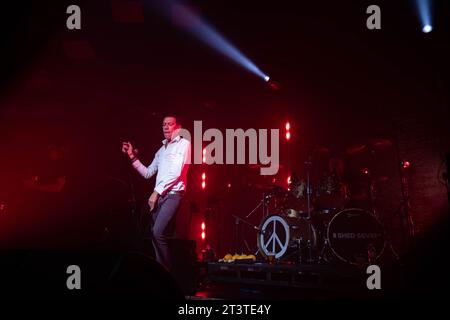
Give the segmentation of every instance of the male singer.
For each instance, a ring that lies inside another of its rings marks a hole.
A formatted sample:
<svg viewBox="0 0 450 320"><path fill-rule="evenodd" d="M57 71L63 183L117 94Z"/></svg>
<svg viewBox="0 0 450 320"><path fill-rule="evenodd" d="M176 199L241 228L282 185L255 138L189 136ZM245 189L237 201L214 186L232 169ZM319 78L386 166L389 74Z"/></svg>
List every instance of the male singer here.
<svg viewBox="0 0 450 320"><path fill-rule="evenodd" d="M157 151L151 164L147 167L142 164L136 156L132 146L130 142L122 142L122 151L127 154L131 161L132 165L144 178L149 179L157 172L155 188L148 201L153 217L152 240L155 251L157 261L171 271L171 258L168 246L168 237L174 236L175 230L175 217L186 189L187 173L190 161L190 142L179 135L181 126L177 121L176 117L170 116L166 116L163 120L162 126L164 137L161 148Z"/></svg>

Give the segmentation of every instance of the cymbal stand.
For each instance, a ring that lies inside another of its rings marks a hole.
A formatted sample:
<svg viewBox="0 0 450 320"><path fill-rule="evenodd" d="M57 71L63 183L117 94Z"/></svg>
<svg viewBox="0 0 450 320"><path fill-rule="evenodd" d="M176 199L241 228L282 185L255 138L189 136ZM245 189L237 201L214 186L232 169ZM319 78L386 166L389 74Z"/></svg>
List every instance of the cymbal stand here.
<svg viewBox="0 0 450 320"><path fill-rule="evenodd" d="M245 215L245 219L247 219L255 212L261 207L262 207L262 215L264 219L268 214L268 204L272 196L270 193L265 193L264 191L263 196L263 198L253 210L246 216Z"/></svg>
<svg viewBox="0 0 450 320"><path fill-rule="evenodd" d="M368 185L369 189L370 210L374 217L379 221L380 221L385 229L385 235L384 235L386 243L385 244L394 257L397 262L401 264L401 260L399 255L393 246L390 232L388 232L385 220L378 212L376 208L376 202L375 204L376 196L376 191L374 182L372 178L372 172L367 168L367 173L369 181ZM368 260L370 264L374 261L374 247L369 247L367 252ZM371 155L375 154L375 150L371 150Z"/></svg>
<svg viewBox="0 0 450 320"><path fill-rule="evenodd" d="M312 192L310 174L310 169L312 165L311 157L310 156L306 162L305 160L306 173L307 181L306 186L307 202L308 222L311 222L311 198ZM308 238L307 245L308 253L308 257L307 261L310 262L314 262L312 258L312 246L311 242L312 236L312 228L311 223L309 223L308 230Z"/></svg>
<svg viewBox="0 0 450 320"><path fill-rule="evenodd" d="M237 252L240 248L238 248L240 242L239 231L239 227L241 221L259 232L261 231L260 228L245 220L249 218L260 208L262 208L262 212L263 220L268 214L268 205L271 199L272 195L269 191L269 193L264 192L262 199L252 211L243 218L235 215L231 215L235 218L235 224L234 222L235 227L234 234L235 251ZM257 255L260 249L256 249L255 255ZM247 248L249 250L248 245L244 239Z"/></svg>
<svg viewBox="0 0 450 320"><path fill-rule="evenodd" d="M370 209L371 213L377 218L379 218L378 213L376 209L375 200L375 188L371 173L370 169L367 169L368 183L368 190Z"/></svg>
<svg viewBox="0 0 450 320"><path fill-rule="evenodd" d="M318 258L318 262L319 264L323 262L324 260L327 263L329 263L325 255L330 248L330 246L329 241L327 237L324 237L324 243Z"/></svg>
<svg viewBox="0 0 450 320"><path fill-rule="evenodd" d="M255 225L254 225L243 218L240 217L233 214L231 215L235 218L234 242L235 252L242 251L240 247L238 249L240 241L239 232L239 226L240 222L242 222L247 225L259 232L261 231L261 229ZM250 249L247 242L243 239L248 251L250 251ZM255 254L256 255L257 254L259 250L257 250ZM260 206L259 204L257 208Z"/></svg>

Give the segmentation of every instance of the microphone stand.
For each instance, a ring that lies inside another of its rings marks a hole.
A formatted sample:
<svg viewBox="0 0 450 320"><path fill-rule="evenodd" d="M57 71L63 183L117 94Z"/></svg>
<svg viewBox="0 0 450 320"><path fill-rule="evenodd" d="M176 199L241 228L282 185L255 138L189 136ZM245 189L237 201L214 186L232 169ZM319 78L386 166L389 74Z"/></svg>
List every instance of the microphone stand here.
<svg viewBox="0 0 450 320"><path fill-rule="evenodd" d="M129 202L132 219L134 220L134 232L135 236L133 238L133 244L134 250L138 245L138 241L144 239L144 234L145 230L141 230L141 218L137 213L137 203L135 189L132 172L132 168L127 155L125 159L128 170L127 168L128 174L128 181L130 193L128 201ZM136 148L133 151L134 156L136 157L138 152Z"/></svg>
<svg viewBox="0 0 450 320"><path fill-rule="evenodd" d="M140 230L140 220L137 214L137 204L135 192L135 188L132 175L131 169L129 169L129 175L130 195L130 208L131 214L134 220L135 228L135 234L138 234L138 237L136 237L135 236L135 241L140 240L136 238L141 238L143 237L142 232L142 230Z"/></svg>
<svg viewBox="0 0 450 320"><path fill-rule="evenodd" d="M307 182L306 188L307 196L307 200L308 222L309 222L308 229L308 240L307 244L308 250L308 254L309 256L307 260L309 262L313 262L312 257L312 247L311 240L312 236L311 213L311 193L312 195L310 176L310 168L312 164L311 157L312 156L309 156L307 161L305 161L306 170Z"/></svg>
<svg viewBox="0 0 450 320"><path fill-rule="evenodd" d="M235 249L235 253L238 253L238 249L241 251L239 247L240 242L239 235L239 224L241 221L248 225L259 232L261 232L261 229L242 218L233 214L232 215L235 219L235 229L234 240L235 246L234 244ZM260 206L259 204L257 208ZM254 212L256 210L255 208ZM244 241L245 243L245 238Z"/></svg>

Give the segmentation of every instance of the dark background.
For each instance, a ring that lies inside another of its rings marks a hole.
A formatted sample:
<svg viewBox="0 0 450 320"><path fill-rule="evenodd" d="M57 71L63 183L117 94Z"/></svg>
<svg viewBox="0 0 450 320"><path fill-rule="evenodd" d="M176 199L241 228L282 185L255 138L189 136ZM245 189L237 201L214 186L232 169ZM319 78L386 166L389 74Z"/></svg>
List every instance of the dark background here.
<svg viewBox="0 0 450 320"><path fill-rule="evenodd" d="M8 204L11 198L20 198L18 182L38 160L47 143L56 138L69 145L70 173L70 196L67 223L60 226L62 230L73 228L79 242L88 243L100 241L105 226L110 226L123 242L134 231L130 206L129 167L120 151L120 143L125 139L132 141L139 148L143 162L148 164L162 141L161 120L166 113L180 114L186 127L192 127L193 120L203 120L203 128L279 128L283 138L285 121L290 120L292 135L289 146L281 139L281 163L285 166L275 178L282 185L287 177L287 167L304 175L303 162L316 145L323 145L341 155L349 145L365 144L372 138L390 139L397 148L378 155L376 168L390 179L380 187L380 207L399 247L404 245L403 221L396 213L401 204L400 181L397 164L401 160L409 160L412 165L409 171L412 216L417 234L427 234L448 212L446 190L439 177L444 168L444 153L449 151L448 65L449 43L448 4L443 1L434 1L434 31L423 35L413 1L376 1L382 12L382 30L366 29L366 9L373 2L337 1L186 1L282 87L273 91L260 79L220 55L178 27L180 21L165 18L160 12L171 12L165 1L39 1L2 5L0 27L1 33L0 142L2 146L0 161L0 200ZM233 214L244 216L259 203L262 191L254 186L270 183L247 166L195 166L190 169L189 190L179 218L179 237L199 240L199 226L206 207L211 208L208 238L221 256L233 250ZM139 212L143 211L154 180L145 181L132 172ZM79 4L82 12L82 29L70 31L65 28L66 9L69 4ZM2 214L2 233L6 246L13 230L8 227L14 218L7 211ZM242 231L250 246L255 246L255 234L244 226ZM202 193L200 175L207 171L207 190ZM252 223L259 224L262 215L258 212L252 216Z"/></svg>

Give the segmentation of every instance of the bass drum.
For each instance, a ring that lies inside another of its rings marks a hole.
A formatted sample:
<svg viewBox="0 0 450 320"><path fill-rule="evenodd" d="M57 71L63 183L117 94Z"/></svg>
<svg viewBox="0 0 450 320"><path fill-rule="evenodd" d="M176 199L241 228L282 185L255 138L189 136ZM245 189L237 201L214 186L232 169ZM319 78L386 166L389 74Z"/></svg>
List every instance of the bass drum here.
<svg viewBox="0 0 450 320"><path fill-rule="evenodd" d="M270 256L274 257L276 259L280 259L289 257L299 253L300 250L305 256L309 243L314 250L317 246L317 238L315 229L311 223L302 218L292 218L280 215L270 215L264 219L260 226L257 238L257 242L259 250L262 256L266 258Z"/></svg>
<svg viewBox="0 0 450 320"><path fill-rule="evenodd" d="M352 208L354 209L346 209L336 214L331 220L328 225L327 232L327 239L330 247L335 256L346 263L357 264L371 263L377 260L382 254L386 245L384 228L374 216L365 210Z"/></svg>

